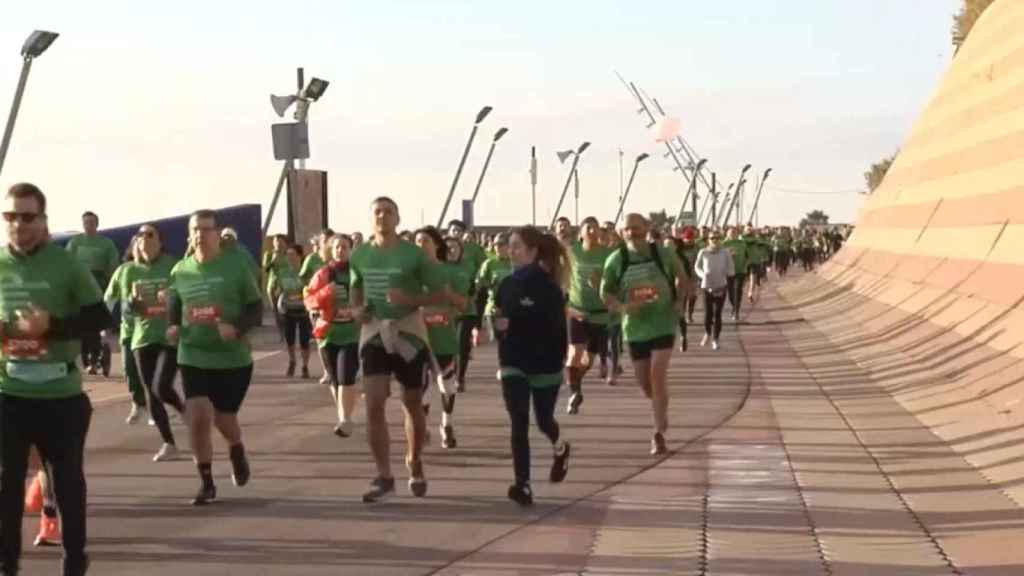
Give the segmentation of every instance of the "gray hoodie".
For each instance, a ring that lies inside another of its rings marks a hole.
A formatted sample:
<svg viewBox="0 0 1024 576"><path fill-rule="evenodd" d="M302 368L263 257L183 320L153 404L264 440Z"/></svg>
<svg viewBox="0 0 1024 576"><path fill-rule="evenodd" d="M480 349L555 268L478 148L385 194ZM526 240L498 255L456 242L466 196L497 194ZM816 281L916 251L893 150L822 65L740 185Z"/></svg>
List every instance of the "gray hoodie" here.
<svg viewBox="0 0 1024 576"><path fill-rule="evenodd" d="M727 286L727 278L735 274L735 267L731 252L721 247L716 248L704 248L697 255L694 268L701 281L701 289L708 291L721 290Z"/></svg>

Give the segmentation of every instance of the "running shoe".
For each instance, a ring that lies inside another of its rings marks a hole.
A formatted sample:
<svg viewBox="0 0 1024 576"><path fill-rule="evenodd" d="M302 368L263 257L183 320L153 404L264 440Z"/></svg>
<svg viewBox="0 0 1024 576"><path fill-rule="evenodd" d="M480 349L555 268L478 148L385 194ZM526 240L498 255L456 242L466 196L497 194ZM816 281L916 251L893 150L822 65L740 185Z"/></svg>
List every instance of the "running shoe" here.
<svg viewBox="0 0 1024 576"><path fill-rule="evenodd" d="M59 518L55 516L50 518L43 514L40 519L40 525L39 532L34 541L34 546L57 546L61 545L62 541Z"/></svg>
<svg viewBox="0 0 1024 576"><path fill-rule="evenodd" d="M308 366L303 366L301 372L301 378L304 379L310 379L311 375Z"/></svg>
<svg viewBox="0 0 1024 576"><path fill-rule="evenodd" d="M528 507L533 505L533 495L529 484L518 484L518 483L510 486L508 490L508 498L519 504L521 507Z"/></svg>
<svg viewBox="0 0 1024 576"><path fill-rule="evenodd" d="M192 501L192 506L204 506L215 502L217 498L217 493L215 485L212 484L208 486L201 486L197 494Z"/></svg>
<svg viewBox="0 0 1024 576"><path fill-rule="evenodd" d="M569 442L563 442L560 449L556 448L549 477L550 482L554 483L558 483L563 481L567 474L569 466L569 460L571 449Z"/></svg>
<svg viewBox="0 0 1024 576"><path fill-rule="evenodd" d="M425 497L428 485L423 473L423 465L421 459L406 463L410 473L408 484L411 493L416 497Z"/></svg>
<svg viewBox="0 0 1024 576"><path fill-rule="evenodd" d="M466 384L465 379L459 379L457 382L457 393L461 393L465 392L466 388Z"/></svg>
<svg viewBox="0 0 1024 576"><path fill-rule="evenodd" d="M362 499L363 503L374 503L379 502L395 494L395 482L394 478L376 478L371 481L371 486L370 490L363 494Z"/></svg>
<svg viewBox="0 0 1024 576"><path fill-rule="evenodd" d="M347 438L351 436L353 431L353 425L351 421L346 421L342 422L339 422L334 429L334 434L341 438Z"/></svg>
<svg viewBox="0 0 1024 576"><path fill-rule="evenodd" d="M290 361L287 366L285 374L286 377L294 377L295 373L296 365L294 361Z"/></svg>
<svg viewBox="0 0 1024 576"><path fill-rule="evenodd" d="M719 350L720 346L718 340L713 340L712 345L712 349L716 351Z"/></svg>
<svg viewBox="0 0 1024 576"><path fill-rule="evenodd" d="M94 376L98 374L98 370L96 366L91 364L92 365L89 365L87 369L87 373Z"/></svg>
<svg viewBox="0 0 1024 576"><path fill-rule="evenodd" d="M599 378L602 379L606 379L608 375L608 368L606 364L602 363L599 367Z"/></svg>
<svg viewBox="0 0 1024 576"><path fill-rule="evenodd" d="M162 462L176 460L179 454L178 450L174 444L164 443L158 452L154 455L153 460L155 462Z"/></svg>
<svg viewBox="0 0 1024 576"><path fill-rule="evenodd" d="M700 345L702 347L706 347L707 344L709 340L709 335L705 334L702 339Z"/></svg>
<svg viewBox="0 0 1024 576"><path fill-rule="evenodd" d="M568 415L574 415L578 414L580 406L582 405L584 399L581 391L573 393L570 398L568 403L567 410Z"/></svg>
<svg viewBox="0 0 1024 576"><path fill-rule="evenodd" d="M440 428L442 443L442 447L446 449L453 449L457 447L457 442L454 433L453 426L449 425L445 426L443 424Z"/></svg>
<svg viewBox="0 0 1024 576"><path fill-rule="evenodd" d="M242 444L238 444L230 447L230 458L232 466L232 480L235 486L240 487L245 486L249 481L251 474L250 467Z"/></svg>
<svg viewBox="0 0 1024 576"><path fill-rule="evenodd" d="M667 453L667 447L665 439L662 433L658 432L652 436L650 455L662 455Z"/></svg>
<svg viewBox="0 0 1024 576"><path fill-rule="evenodd" d="M624 374L624 370L621 365L616 365L614 368L613 373L614 371L615 376L620 376Z"/></svg>

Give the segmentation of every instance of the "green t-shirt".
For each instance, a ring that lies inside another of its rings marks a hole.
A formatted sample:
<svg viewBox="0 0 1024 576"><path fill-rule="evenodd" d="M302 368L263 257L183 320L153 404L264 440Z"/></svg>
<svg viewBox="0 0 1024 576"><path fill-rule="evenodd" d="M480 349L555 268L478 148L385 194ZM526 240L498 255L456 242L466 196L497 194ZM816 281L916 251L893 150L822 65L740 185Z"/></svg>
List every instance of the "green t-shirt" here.
<svg viewBox="0 0 1024 576"><path fill-rule="evenodd" d="M334 306L336 311L334 319L325 338L319 342L320 347L330 344L342 346L358 343L360 336L360 324L353 319L350 312L351 304L351 273L347 270L343 272L334 272L333 281Z"/></svg>
<svg viewBox="0 0 1024 576"><path fill-rule="evenodd" d="M113 274L106 288L104 299L111 311L116 302L121 302L121 316L119 329L120 335L120 339L122 343L131 340L134 321L129 305L125 300L130 293L123 288L125 270L133 262L126 262L118 267Z"/></svg>
<svg viewBox="0 0 1024 576"><path fill-rule="evenodd" d="M476 290L475 280L477 273L477 267L473 262L464 258L458 263L449 263L446 265L452 268L452 274L458 278L453 277L453 281L459 285L467 287L465 293L468 297L466 307L458 312L458 317L476 317L478 314L474 297Z"/></svg>
<svg viewBox="0 0 1024 576"><path fill-rule="evenodd" d="M458 351L457 319L460 315L452 306L423 308L423 317L428 329L428 335L431 348L436 355L456 355ZM457 264L440 264L439 267L445 276L445 283L452 292L468 296L469 288L465 275Z"/></svg>
<svg viewBox="0 0 1024 576"><path fill-rule="evenodd" d="M221 339L217 326L217 322L232 323L237 321L246 305L261 301L261 295L256 282L244 266L239 266L237 257L223 252L212 261L200 263L193 255L177 263L171 273L170 291L180 299L183 311L178 350L178 364L208 369L227 369L247 366L253 363L249 344L244 338L228 341Z"/></svg>
<svg viewBox="0 0 1024 576"><path fill-rule="evenodd" d="M645 246L642 253L630 251L626 253L629 264L623 275L622 250L615 250L606 262L600 294L612 294L622 303L640 303L639 307L623 316L623 336L629 342L642 342L665 336L673 336L678 329L677 313L669 282L674 280L674 265L676 257L671 250L662 246L657 246L665 273L660 271Z"/></svg>
<svg viewBox="0 0 1024 576"><path fill-rule="evenodd" d="M374 318L385 320L397 320L415 312L415 308L395 305L388 302L388 292L392 289L400 289L407 295L423 294L424 290L431 293L441 290L444 284L444 275L440 267L430 260L421 248L401 239L395 246L385 249L370 243L363 243L351 256L352 287L363 291L364 304Z"/></svg>
<svg viewBox="0 0 1024 576"><path fill-rule="evenodd" d="M172 270L177 263L177 258L164 254L151 265L143 262L131 263L125 267L122 279L122 291L121 298L135 304L121 308L131 307L133 320L131 346L133 350L154 344L167 345L166 334L168 323L168 307L166 302L159 302L158 293L168 288Z"/></svg>
<svg viewBox="0 0 1024 576"><path fill-rule="evenodd" d="M289 266L289 263L286 254L280 254L270 251L263 254L263 265L262 270L267 276L267 291L270 295L270 278L276 273Z"/></svg>
<svg viewBox="0 0 1024 576"><path fill-rule="evenodd" d="M288 263L271 271L268 281L268 290L275 298L273 304L281 314L298 315L306 314L305 306L303 300L303 290L306 284L300 277L298 270L297 270Z"/></svg>
<svg viewBox="0 0 1024 576"><path fill-rule="evenodd" d="M476 275L485 262L489 259L488 255L484 248L475 242L469 242L464 244L463 251L463 261L473 264L472 273Z"/></svg>
<svg viewBox="0 0 1024 576"><path fill-rule="evenodd" d="M740 238L732 240L727 240L723 243L723 247L729 251L732 255L735 267L735 273L738 275L744 275L748 272L749 250L747 242Z"/></svg>
<svg viewBox="0 0 1024 576"><path fill-rule="evenodd" d="M306 256L298 273L298 276L303 280L304 285L308 285L311 280L326 264L317 251Z"/></svg>
<svg viewBox="0 0 1024 576"><path fill-rule="evenodd" d="M19 336L14 322L16 310L28 310L30 304L47 312L56 319L77 316L82 307L102 302L102 294L91 272L58 245L48 242L27 257L11 253L9 248L0 249L0 311L5 322L3 344L0 348L0 393L21 397L44 399L73 397L82 393L81 375L74 364L80 352L80 339L52 340L46 337L34 338Z"/></svg>
<svg viewBox="0 0 1024 576"><path fill-rule="evenodd" d="M98 234L91 236L80 234L71 238L67 244L66 249L73 255L74 259L84 264L89 271L102 273L105 277L109 278L120 264L120 256L114 243L111 239Z"/></svg>
<svg viewBox="0 0 1024 576"><path fill-rule="evenodd" d="M501 259L496 257L487 260L483 265L480 270L478 278L478 286L486 288L489 290L488 300L485 309L485 316L492 316L496 305L497 288L503 280L513 272L511 261L508 259Z"/></svg>
<svg viewBox="0 0 1024 576"><path fill-rule="evenodd" d="M613 250L600 246L595 246L586 251L581 243L574 243L571 248L572 260L572 274L569 295L569 303L572 308L583 313L587 321L596 324L606 324L610 321L607 307L602 300L600 294L600 288L604 269L604 265Z"/></svg>
<svg viewBox="0 0 1024 576"><path fill-rule="evenodd" d="M258 263L248 249L236 241L231 241L222 244L222 253L228 255L233 258L241 260L246 270L250 273L252 277L258 285L260 281L261 275Z"/></svg>

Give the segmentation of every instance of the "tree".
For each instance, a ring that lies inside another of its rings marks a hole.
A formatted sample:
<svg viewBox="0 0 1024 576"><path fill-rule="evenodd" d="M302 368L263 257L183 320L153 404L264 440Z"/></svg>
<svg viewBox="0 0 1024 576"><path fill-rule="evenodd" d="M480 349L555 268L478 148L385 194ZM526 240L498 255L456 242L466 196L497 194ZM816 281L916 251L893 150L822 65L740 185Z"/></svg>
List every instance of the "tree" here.
<svg viewBox="0 0 1024 576"><path fill-rule="evenodd" d="M898 153L898 151L890 157L884 158L880 161L871 165L871 169L863 174L868 188L868 194L873 193L882 183L889 169L893 163Z"/></svg>
<svg viewBox="0 0 1024 576"><path fill-rule="evenodd" d="M670 216L667 213L664 209L659 212L650 212L649 217L650 229L662 231L670 230L676 218L674 215Z"/></svg>
<svg viewBox="0 0 1024 576"><path fill-rule="evenodd" d="M821 210L815 210L810 212L800 221L799 226L802 228L812 226L821 226L828 225L829 221L829 216Z"/></svg>
<svg viewBox="0 0 1024 576"><path fill-rule="evenodd" d="M995 0L963 0L963 5L959 13L954 16L954 21L952 31L952 41L954 46L958 50L966 40L974 25L983 13Z"/></svg>

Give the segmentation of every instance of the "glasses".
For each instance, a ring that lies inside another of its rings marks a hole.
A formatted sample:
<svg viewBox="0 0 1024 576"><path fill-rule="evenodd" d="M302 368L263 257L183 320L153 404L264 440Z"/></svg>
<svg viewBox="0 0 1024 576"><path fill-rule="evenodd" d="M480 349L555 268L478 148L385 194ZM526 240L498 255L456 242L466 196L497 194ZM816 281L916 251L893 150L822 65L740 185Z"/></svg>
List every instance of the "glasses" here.
<svg viewBox="0 0 1024 576"><path fill-rule="evenodd" d="M28 212L20 212L8 211L2 213L4 220L8 223L13 223L16 221L20 221L21 223L28 224L34 223L42 215L38 213Z"/></svg>

